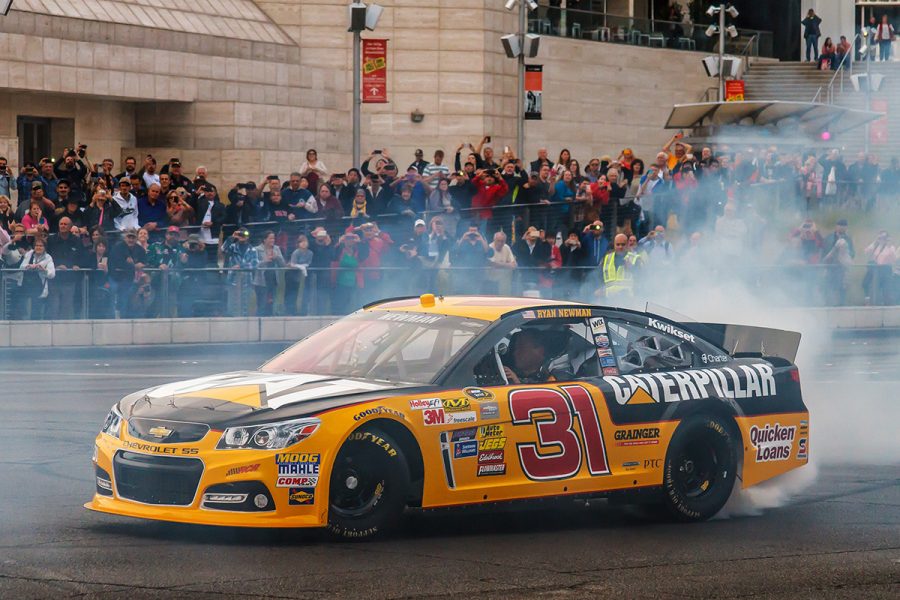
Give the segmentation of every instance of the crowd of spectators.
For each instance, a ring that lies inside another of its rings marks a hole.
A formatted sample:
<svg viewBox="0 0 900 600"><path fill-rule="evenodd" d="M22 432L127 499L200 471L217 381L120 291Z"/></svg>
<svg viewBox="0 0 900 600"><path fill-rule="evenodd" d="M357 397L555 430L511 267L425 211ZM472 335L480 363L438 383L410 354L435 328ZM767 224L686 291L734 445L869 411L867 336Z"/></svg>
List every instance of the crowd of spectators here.
<svg viewBox="0 0 900 600"><path fill-rule="evenodd" d="M330 170L313 149L286 179L273 173L260 182L241 182L226 190L218 188L200 165L188 176L177 157L160 166L153 156L127 157L120 173L111 159L91 164L85 145L65 151L61 157L24 165L16 174L0 156L0 261L6 318L41 319L270 314L345 313L382 296L409 293L514 293L589 300L651 291L664 273L709 267L710 256L730 268L774 267L796 270L809 304L845 304L851 265L867 264L863 285L866 303L897 303L900 260L887 230L881 233L857 255L848 222L896 202L900 184L900 166L896 158L883 168L875 155L860 155L847 165L839 151L779 153L776 148L692 148L678 134L646 161L629 150L579 161L565 148L553 157L542 147L532 161L515 156L508 147L495 152L487 135L477 144L461 143L450 156L437 149L427 160L422 149L403 162L385 149L375 149L357 168ZM788 214L798 222L776 256L764 257L759 244L771 232L773 216ZM844 215L833 231L821 232L814 220L826 208Z"/></svg>

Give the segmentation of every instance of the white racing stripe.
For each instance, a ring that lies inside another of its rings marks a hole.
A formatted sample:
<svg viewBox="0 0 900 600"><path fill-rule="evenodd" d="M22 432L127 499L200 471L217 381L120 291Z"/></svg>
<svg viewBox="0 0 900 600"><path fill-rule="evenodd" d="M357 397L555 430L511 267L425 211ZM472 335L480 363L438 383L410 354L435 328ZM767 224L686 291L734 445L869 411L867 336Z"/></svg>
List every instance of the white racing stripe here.
<svg viewBox="0 0 900 600"><path fill-rule="evenodd" d="M348 393L371 391L383 389L389 386L352 380L347 380L341 379L326 382L311 389L286 394L275 398L271 398L266 401L269 408L276 409L291 403Z"/></svg>

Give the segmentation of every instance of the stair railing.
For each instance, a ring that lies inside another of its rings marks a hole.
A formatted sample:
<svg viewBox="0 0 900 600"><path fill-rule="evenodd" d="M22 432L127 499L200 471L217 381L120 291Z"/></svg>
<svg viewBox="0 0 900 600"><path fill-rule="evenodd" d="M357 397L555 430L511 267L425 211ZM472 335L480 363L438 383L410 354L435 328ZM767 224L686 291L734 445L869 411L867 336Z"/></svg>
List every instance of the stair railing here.
<svg viewBox="0 0 900 600"><path fill-rule="evenodd" d="M753 34L744 46L740 53L737 55L741 58L743 65L743 72L747 73L750 69L750 51L753 47L753 56L758 56L758 48L759 34Z"/></svg>
<svg viewBox="0 0 900 600"><path fill-rule="evenodd" d="M844 66L851 54L849 51L842 58L835 72L826 86L820 86L812 100L813 103L817 102L822 96L824 89L825 95L824 97L827 104L834 104L834 86L836 78L840 73L840 92L843 93L844 73ZM856 44L860 37L858 33L851 44L851 50L856 48Z"/></svg>

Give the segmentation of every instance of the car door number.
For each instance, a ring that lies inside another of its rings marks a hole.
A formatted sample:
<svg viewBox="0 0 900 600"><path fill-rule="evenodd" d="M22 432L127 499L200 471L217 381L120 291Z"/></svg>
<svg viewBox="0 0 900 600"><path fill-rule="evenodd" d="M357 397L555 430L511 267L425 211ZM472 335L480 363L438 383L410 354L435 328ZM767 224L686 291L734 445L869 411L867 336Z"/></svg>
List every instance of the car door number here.
<svg viewBox="0 0 900 600"><path fill-rule="evenodd" d="M580 471L585 455L590 476L610 474L598 413L590 394L583 386L573 385L558 389L544 388L514 390L508 396L513 425L535 425L537 441L518 443L517 448L522 470L530 480L554 480L571 478ZM580 427L580 437L574 428L574 421L577 416Z"/></svg>

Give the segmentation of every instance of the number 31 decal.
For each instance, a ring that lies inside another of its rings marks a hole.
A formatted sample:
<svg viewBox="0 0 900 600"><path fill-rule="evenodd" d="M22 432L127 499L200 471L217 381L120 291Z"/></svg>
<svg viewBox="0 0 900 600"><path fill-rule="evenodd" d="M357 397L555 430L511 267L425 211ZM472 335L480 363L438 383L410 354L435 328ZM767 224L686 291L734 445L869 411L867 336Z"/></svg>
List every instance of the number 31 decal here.
<svg viewBox="0 0 900 600"><path fill-rule="evenodd" d="M553 480L571 478L581 470L583 454L587 456L587 467L592 476L610 474L598 413L588 390L581 386L562 386L562 392L554 389L523 389L511 391L509 401L513 425L536 425L537 443L532 442L516 444L523 471L528 478L534 480ZM576 415L580 426L581 439L573 427Z"/></svg>

